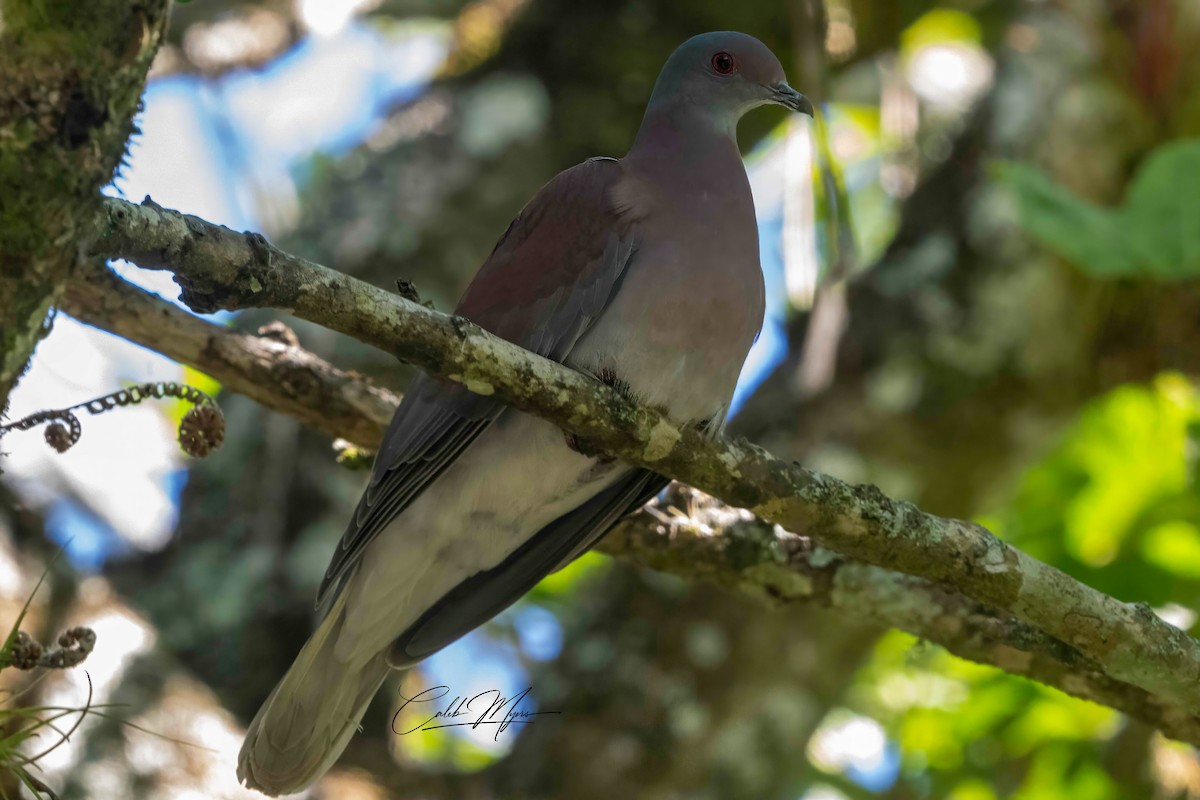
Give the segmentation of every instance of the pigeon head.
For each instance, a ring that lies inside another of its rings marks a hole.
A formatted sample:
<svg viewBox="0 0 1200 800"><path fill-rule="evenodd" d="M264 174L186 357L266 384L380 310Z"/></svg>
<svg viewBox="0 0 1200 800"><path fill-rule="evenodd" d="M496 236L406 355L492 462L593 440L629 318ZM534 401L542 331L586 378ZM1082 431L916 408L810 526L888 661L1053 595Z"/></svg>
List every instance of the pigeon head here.
<svg viewBox="0 0 1200 800"><path fill-rule="evenodd" d="M741 116L751 109L765 104L777 104L811 116L814 108L809 100L788 85L780 62L767 46L752 36L736 32L713 32L692 37L676 49L664 66L655 85L648 111L665 111L683 107L690 107L701 111L720 128L732 130Z"/></svg>

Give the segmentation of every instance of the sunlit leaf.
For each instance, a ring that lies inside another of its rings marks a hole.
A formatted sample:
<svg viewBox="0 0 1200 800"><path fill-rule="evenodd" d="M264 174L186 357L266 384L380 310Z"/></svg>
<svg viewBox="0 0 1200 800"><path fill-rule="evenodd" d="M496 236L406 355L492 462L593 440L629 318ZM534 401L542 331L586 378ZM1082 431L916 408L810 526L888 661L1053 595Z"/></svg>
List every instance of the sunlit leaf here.
<svg viewBox="0 0 1200 800"><path fill-rule="evenodd" d="M1066 746L1044 747L1033 755L1032 763L1020 791L1013 795L1014 800L1061 800L1065 798L1087 798L1091 800L1115 800L1122 796L1112 779L1093 761L1080 761L1078 751Z"/></svg>
<svg viewBox="0 0 1200 800"><path fill-rule="evenodd" d="M982 30L978 21L968 13L952 9L936 8L925 13L901 33L901 52L907 55L918 49L934 44L950 42L969 42L977 44L982 41Z"/></svg>
<svg viewBox="0 0 1200 800"><path fill-rule="evenodd" d="M587 552L564 568L545 577L536 586L529 596L530 600L541 602L558 598L567 595L584 579L594 576L611 565L611 561L606 557L594 552Z"/></svg>
<svg viewBox="0 0 1200 800"><path fill-rule="evenodd" d="M947 800L996 800L997 795L987 783L978 779L965 780L953 789Z"/></svg>
<svg viewBox="0 0 1200 800"><path fill-rule="evenodd" d="M1053 562L1059 552L1088 567L1104 568L1085 578L1119 595L1129 594L1157 602L1169 600L1171 587L1161 582L1163 567L1183 576L1188 574L1165 563L1161 531L1153 544L1140 546L1143 555L1155 554L1152 570L1126 550L1159 526L1181 518L1190 524L1200 522L1200 505L1189 490L1192 478L1188 453L1189 431L1198 415L1196 391L1180 376L1163 375L1151 386L1122 386L1088 406L1071 432L1045 460L1028 472L1014 501L1000 517L1006 536Z"/></svg>
<svg viewBox="0 0 1200 800"><path fill-rule="evenodd" d="M1146 533L1142 543L1142 553L1148 561L1168 571L1196 580L1200 580L1200 529L1192 521L1172 520L1153 527Z"/></svg>

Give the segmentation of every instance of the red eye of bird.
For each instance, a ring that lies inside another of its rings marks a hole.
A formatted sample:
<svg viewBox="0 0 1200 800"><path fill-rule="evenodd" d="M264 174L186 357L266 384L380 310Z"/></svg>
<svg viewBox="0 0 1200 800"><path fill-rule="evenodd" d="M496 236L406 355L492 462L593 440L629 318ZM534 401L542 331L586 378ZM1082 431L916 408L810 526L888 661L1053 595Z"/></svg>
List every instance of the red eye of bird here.
<svg viewBox="0 0 1200 800"><path fill-rule="evenodd" d="M729 75L736 71L736 64L735 60L731 54L724 51L715 54L712 58L711 63L713 68L718 74L725 75Z"/></svg>

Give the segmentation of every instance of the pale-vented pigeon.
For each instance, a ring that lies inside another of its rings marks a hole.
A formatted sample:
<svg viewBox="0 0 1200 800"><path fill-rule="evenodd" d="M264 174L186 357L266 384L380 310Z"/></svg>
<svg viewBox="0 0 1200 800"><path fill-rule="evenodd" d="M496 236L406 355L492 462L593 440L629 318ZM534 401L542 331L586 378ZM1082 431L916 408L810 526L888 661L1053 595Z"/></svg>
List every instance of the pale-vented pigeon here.
<svg viewBox="0 0 1200 800"><path fill-rule="evenodd" d="M743 361L763 322L764 294L752 197L734 133L740 116L756 106L773 103L812 115L810 101L787 85L781 64L765 45L744 33L718 32L693 37L671 54L656 83L633 147L623 159L593 158L560 174L543 187L514 220L468 288L456 311L498 336L593 376L667 412L672 419L721 429ZM658 474L587 454L553 425L445 381L420 376L406 395L387 432L367 488L332 560L318 598L324 619L254 719L239 756L238 778L270 796L297 791L313 783L336 761L389 670L413 665L493 617L554 570L594 545L617 520L656 494L667 482Z"/></svg>

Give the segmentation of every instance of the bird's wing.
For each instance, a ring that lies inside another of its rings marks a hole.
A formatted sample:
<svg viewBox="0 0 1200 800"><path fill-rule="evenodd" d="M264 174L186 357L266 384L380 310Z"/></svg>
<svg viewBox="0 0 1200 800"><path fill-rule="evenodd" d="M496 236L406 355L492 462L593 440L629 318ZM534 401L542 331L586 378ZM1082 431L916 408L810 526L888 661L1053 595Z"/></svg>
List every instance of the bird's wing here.
<svg viewBox="0 0 1200 800"><path fill-rule="evenodd" d="M566 564L595 544L625 514L640 507L664 488L670 480L646 469L631 470L619 481L545 527L498 565L465 579L427 611L394 642L387 660L393 668L404 668L417 663L487 621L525 594L543 577Z"/></svg>
<svg viewBox="0 0 1200 800"><path fill-rule="evenodd" d="M543 187L510 225L466 291L455 312L492 333L552 360L562 361L614 295L637 246L632 221L614 206L611 192L623 173L614 159L592 159L561 173ZM496 399L473 394L460 385L423 375L416 379L394 415L375 460L371 480L330 563L318 595L318 608L326 606L372 539L465 451L474 439L503 412L505 406Z"/></svg>

